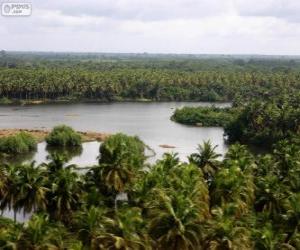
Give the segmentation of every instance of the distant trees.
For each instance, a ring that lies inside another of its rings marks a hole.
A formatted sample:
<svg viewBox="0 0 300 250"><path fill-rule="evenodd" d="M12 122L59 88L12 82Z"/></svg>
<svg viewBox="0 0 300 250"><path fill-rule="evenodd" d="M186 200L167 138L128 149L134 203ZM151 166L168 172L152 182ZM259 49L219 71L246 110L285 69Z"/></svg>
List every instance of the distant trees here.
<svg viewBox="0 0 300 250"><path fill-rule="evenodd" d="M19 68L9 69L0 67L0 98L4 98L15 101L46 100L64 100L68 101L77 100L97 100L101 101L128 100L138 100L142 99L166 101L231 101L237 96L241 96L244 101L256 98L265 99L270 98L284 92L288 89L291 91L299 89L299 75L295 71L287 72L274 72L258 70L255 71L251 70L240 71L216 69L189 72L182 69L168 69L160 68L156 69L142 68L115 68L111 70L87 70L78 66L62 68L58 67L53 68L45 66L38 68Z"/></svg>

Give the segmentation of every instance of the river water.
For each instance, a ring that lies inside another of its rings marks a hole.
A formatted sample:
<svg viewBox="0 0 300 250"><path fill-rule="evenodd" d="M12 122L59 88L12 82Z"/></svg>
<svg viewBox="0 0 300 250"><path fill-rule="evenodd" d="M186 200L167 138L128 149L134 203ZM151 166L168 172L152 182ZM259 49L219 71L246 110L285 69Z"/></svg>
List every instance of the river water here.
<svg viewBox="0 0 300 250"><path fill-rule="evenodd" d="M148 160L153 163L161 157L164 152L178 152L181 159L186 161L186 156L194 152L198 144L206 140L210 140L214 145L218 145L217 152L223 154L226 152L227 148L223 138L223 129L219 127L192 127L179 124L171 121L170 117L175 109L185 106L209 106L214 105L220 107L229 107L230 103L220 103L216 104L208 103L179 102L157 103L131 103L87 104L61 104L41 105L19 106L0 106L0 128L50 129L54 126L60 124L67 124L80 131L93 131L109 133L115 133L120 132L132 135L137 135L150 147L155 151L156 155ZM99 142L89 142L83 144L82 150L71 155L69 164L76 164L79 166L88 166L97 164L97 158L99 154ZM47 161L48 152L45 141L38 144L37 151L28 155L20 157L14 157L13 162L28 162L35 160L37 164ZM21 222L25 221L29 218L30 214L17 213L17 220ZM11 218L13 217L13 211L4 211L4 216ZM166 149L159 146L163 144L174 146L176 148L170 149Z"/></svg>
<svg viewBox="0 0 300 250"><path fill-rule="evenodd" d="M84 103L76 104L53 104L18 106L0 106L0 128L50 129L54 126L60 124L66 124L72 126L75 130L86 131L93 131L109 133L115 133L120 132L132 135L137 135L150 147L155 151L156 155L149 160L152 162L161 157L163 153L172 151L177 152L182 160L186 160L186 156L195 151L197 144L201 143L205 140L210 140L213 144L218 145L217 152L223 154L227 149L223 137L223 129L219 127L192 127L179 124L171 121L170 117L175 109L185 106L209 106L213 105L221 107L226 107L231 105L228 103L171 102L161 103L145 103L128 102L124 103L106 103L88 104ZM96 164L100 144L96 142L83 143L83 148L81 152L73 157L70 162L82 166L86 166ZM20 161L28 161L35 160L39 163L45 161L48 154L45 143L39 143L37 152L17 160ZM172 149L167 149L159 146L165 144L176 147Z"/></svg>

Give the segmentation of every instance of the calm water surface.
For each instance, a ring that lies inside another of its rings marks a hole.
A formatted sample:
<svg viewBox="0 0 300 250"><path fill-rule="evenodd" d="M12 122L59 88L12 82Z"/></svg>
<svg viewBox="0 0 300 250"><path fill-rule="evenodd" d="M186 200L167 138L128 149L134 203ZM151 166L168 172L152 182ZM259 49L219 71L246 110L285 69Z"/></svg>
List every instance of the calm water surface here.
<svg viewBox="0 0 300 250"><path fill-rule="evenodd" d="M179 102L157 103L131 103L87 104L57 104L41 105L19 106L4 106L0 107L0 128L50 129L54 126L60 124L67 124L80 131L93 131L111 133L122 132L131 135L137 135L149 146L156 152L156 156L151 159L152 162L161 157L164 152L178 152L181 159L186 161L186 156L195 151L197 144L201 143L205 140L211 140L212 143L218 145L217 151L223 154L227 149L223 139L223 129L216 127L202 128L185 126L171 121L170 117L175 109L185 106L209 106L213 105L222 107L231 106L227 103L220 103L216 104L208 103ZM74 163L81 166L96 164L100 144L96 142L84 143L82 153L73 157L70 163ZM39 163L45 161L48 154L45 143L39 143L37 153L27 156L27 161L35 160ZM177 147L173 149L165 149L160 147L160 145L165 144Z"/></svg>

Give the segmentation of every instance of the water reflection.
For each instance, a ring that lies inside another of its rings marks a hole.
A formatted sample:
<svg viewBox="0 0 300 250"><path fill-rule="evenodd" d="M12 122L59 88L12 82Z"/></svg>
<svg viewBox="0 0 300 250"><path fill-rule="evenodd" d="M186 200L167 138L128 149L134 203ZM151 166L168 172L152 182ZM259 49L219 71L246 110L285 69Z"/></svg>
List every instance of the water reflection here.
<svg viewBox="0 0 300 250"><path fill-rule="evenodd" d="M25 162L30 162L34 157L37 152L38 151L34 151L24 154L9 155L5 154L0 154L0 162L6 164L17 164L17 165L21 164Z"/></svg>
<svg viewBox="0 0 300 250"><path fill-rule="evenodd" d="M81 147L66 148L56 147L50 147L44 142L38 143L37 150L32 152L28 154L25 154L13 156L4 155L0 156L0 161L6 163L10 164L14 164L31 163L33 160L38 165L44 162L49 162L48 156L52 154L63 154L66 158L68 164L75 164L79 166L90 166L94 165L98 163L97 156L98 158L99 152L100 142L93 141L95 142L89 142L83 143Z"/></svg>
<svg viewBox="0 0 300 250"><path fill-rule="evenodd" d="M50 146L46 146L46 151L50 154L48 155L60 154L58 155L63 155L66 161L68 162L74 158L74 157L79 156L82 154L83 148L82 146L72 147L60 147L54 146L56 147Z"/></svg>

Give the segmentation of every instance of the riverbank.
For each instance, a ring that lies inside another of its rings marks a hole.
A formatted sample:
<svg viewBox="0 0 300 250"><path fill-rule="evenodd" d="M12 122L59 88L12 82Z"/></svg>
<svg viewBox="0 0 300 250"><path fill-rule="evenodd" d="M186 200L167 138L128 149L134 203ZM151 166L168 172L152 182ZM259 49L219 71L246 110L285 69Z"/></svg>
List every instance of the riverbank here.
<svg viewBox="0 0 300 250"><path fill-rule="evenodd" d="M25 132L30 134L39 142L40 142L44 141L46 136L51 132L50 130L36 129L0 129L0 138L3 137L14 135L20 132ZM107 139L110 135L109 133L103 133L88 131L84 132L80 131L76 131L81 135L83 143L84 142L97 141L103 141Z"/></svg>
<svg viewBox="0 0 300 250"><path fill-rule="evenodd" d="M73 98L67 99L69 98L63 99L32 99L28 100L20 99L14 99L0 98L0 106L21 105L19 106L30 105L55 104L70 104L91 103L127 103L125 102L132 103L168 103L175 102L175 101L174 100L164 99L159 100L153 99L141 98L133 99L117 98L112 100L98 99L71 99ZM194 102L205 103L210 101L204 100L181 100L176 102L182 102L190 103ZM227 101L223 100L225 101L215 101L212 103L219 104L231 104L231 101Z"/></svg>

